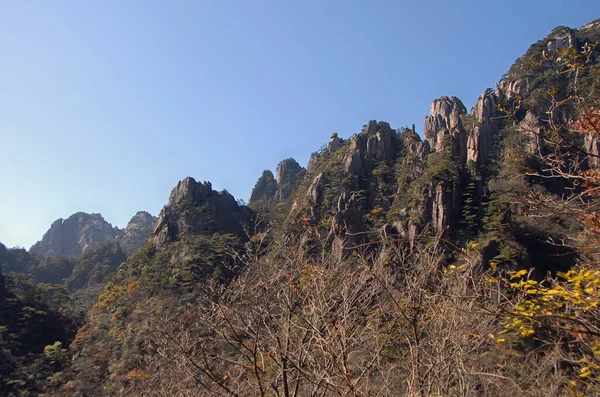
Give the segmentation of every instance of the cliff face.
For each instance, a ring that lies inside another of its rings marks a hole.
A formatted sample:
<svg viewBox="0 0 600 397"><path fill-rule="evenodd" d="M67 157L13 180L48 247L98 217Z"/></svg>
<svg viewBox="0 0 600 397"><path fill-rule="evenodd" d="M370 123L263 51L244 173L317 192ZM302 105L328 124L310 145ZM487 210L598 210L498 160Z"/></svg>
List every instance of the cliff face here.
<svg viewBox="0 0 600 397"><path fill-rule="evenodd" d="M277 189L271 183L269 196L275 202L289 201L290 205L280 210L290 212L281 216L290 224L308 222L314 227L327 228L332 248L343 257L381 233L402 237L412 247L419 236L436 234L448 239L463 241L493 229L482 221L486 205L496 205L497 196L507 197L517 182L505 182L498 175L511 176L510 163L516 169L526 167L523 162L544 152L543 140L540 136L546 120L544 90L549 86L568 87L568 76L550 77L551 62L539 61L543 53L554 57L566 50L580 51L584 43L600 40L600 22L596 21L578 30L565 28L556 29L547 38L533 45L525 55L519 59L495 89L486 89L469 112L459 98L445 96L431 102L429 115L425 117L421 139L414 129L393 130L387 122L371 120L356 134L345 140L334 133L321 151L311 154L305 176L298 173L299 166L291 167L288 159L278 166ZM298 187L281 194L282 175L302 175L302 178L290 178ZM600 153L600 144L586 136L585 146L591 154ZM253 197L266 197L262 174ZM557 121L565 123L567 114L556 114ZM502 109L518 109L514 114L506 114ZM511 233L534 233L515 229ZM522 179L521 184L531 183Z"/></svg>
<svg viewBox="0 0 600 397"><path fill-rule="evenodd" d="M296 189L298 181L302 178L306 170L298 164L294 158L282 160L278 165L274 179L272 172L268 170L263 171L263 173L256 183L251 193L248 204L252 205L258 205L261 203L268 205L281 203L286 201Z"/></svg>
<svg viewBox="0 0 600 397"><path fill-rule="evenodd" d="M63 255L71 258L79 256L84 252L93 249L106 242L114 240L119 233L118 228L114 227L109 223L99 214L89 214L80 212L70 216L67 220L59 219L52 223L51 227L43 236L42 240L33 245L30 249L30 252L46 256L52 256Z"/></svg>
<svg viewBox="0 0 600 397"><path fill-rule="evenodd" d="M30 252L48 257L57 256L65 256L71 258L77 257L84 253L96 248L104 243L114 241L119 242L128 257L137 251L148 237L153 228L157 218L142 210L132 218L124 230L114 227L99 214L89 214L81 212L72 215L65 220L59 219L52 223L50 228L39 241L30 248Z"/></svg>
<svg viewBox="0 0 600 397"><path fill-rule="evenodd" d="M204 234L208 235L215 233L232 234L244 238L246 234L246 230L252 217L252 212L248 207L239 205L233 196L226 191L217 192L213 190L210 182L196 182L194 178L188 177L178 183L171 193L168 203L164 208L159 217L151 236L153 242L156 247L161 247L180 238L182 234Z"/></svg>
<svg viewBox="0 0 600 397"><path fill-rule="evenodd" d="M425 120L423 134L429 145L432 150L440 150L444 148L448 140L447 136L452 137L455 145L453 152L457 157L458 161L463 162L466 157L466 133L461 121L461 117L467 113L465 106L457 97L443 97L433 101L430 107L430 114Z"/></svg>
<svg viewBox="0 0 600 397"><path fill-rule="evenodd" d="M138 211L131 219L125 229L120 232L116 239L127 256L130 256L139 250L147 239L153 230L157 220L159 219L144 211Z"/></svg>
<svg viewBox="0 0 600 397"><path fill-rule="evenodd" d="M276 194L278 189L278 185L276 180L273 174L270 170L265 170L260 178L259 178L254 187L249 198L249 203L255 203L261 200L270 200L274 198Z"/></svg>

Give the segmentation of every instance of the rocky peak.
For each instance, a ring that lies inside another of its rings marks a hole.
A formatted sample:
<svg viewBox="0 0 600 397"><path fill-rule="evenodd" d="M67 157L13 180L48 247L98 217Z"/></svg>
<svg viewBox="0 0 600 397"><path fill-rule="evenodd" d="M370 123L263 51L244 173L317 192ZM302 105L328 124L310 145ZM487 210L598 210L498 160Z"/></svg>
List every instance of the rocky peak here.
<svg viewBox="0 0 600 397"><path fill-rule="evenodd" d="M559 50L563 50L567 49L571 47L578 48L577 40L572 29L564 27L556 29L548 38L547 41L547 53L552 56L555 57L559 55Z"/></svg>
<svg viewBox="0 0 600 397"><path fill-rule="evenodd" d="M345 171L350 174L359 175L365 172L368 172L376 161L389 160L394 160L396 155L397 147L396 131L392 130L387 122L372 120L367 123L360 134L353 135L350 142L350 146L343 159Z"/></svg>
<svg viewBox="0 0 600 397"><path fill-rule="evenodd" d="M218 192L213 190L210 182L196 182L194 178L188 177L178 183L171 193L168 204L163 210L152 233L152 238L156 248L170 242L178 240L182 233L201 234L224 233L237 235L241 237L245 237L245 227L249 224L252 213L248 207L239 205L233 196L225 190Z"/></svg>
<svg viewBox="0 0 600 397"><path fill-rule="evenodd" d="M320 157L320 154L317 152L312 152L310 156L308 161L307 168L308 172L312 172L315 168Z"/></svg>
<svg viewBox="0 0 600 397"><path fill-rule="evenodd" d="M171 192L168 203L168 207L175 207L186 202L190 202L195 203L204 201L213 191L211 183L204 181L203 183L197 182L191 177L187 177L178 183L177 185Z"/></svg>
<svg viewBox="0 0 600 397"><path fill-rule="evenodd" d="M279 163L276 173L276 180L278 187L275 198L278 203L287 200L293 192L295 188L301 172L306 170L298 164L296 160L292 158L289 158Z"/></svg>
<svg viewBox="0 0 600 397"><path fill-rule="evenodd" d="M289 158L284 160L279 163L276 172L276 180L279 185L289 182L294 181L297 176L298 172L304 169L298 164L296 160L292 158Z"/></svg>
<svg viewBox="0 0 600 397"><path fill-rule="evenodd" d="M584 26L579 29L580 31L585 33L592 32L600 32L600 19L596 19L598 20L593 21L588 24Z"/></svg>
<svg viewBox="0 0 600 397"><path fill-rule="evenodd" d="M257 181L250 195L248 203L250 204L254 204L260 200L266 199L270 200L274 198L278 188L277 182L273 174L270 170L265 170L261 176Z"/></svg>
<svg viewBox="0 0 600 397"><path fill-rule="evenodd" d="M467 110L461 100L455 97L442 97L433 101L430 107L430 115L425 118L424 132L424 136L432 150L438 151L443 149L447 142L444 138L449 135L454 138L453 154L460 160L464 161L466 157L466 133L462 125L461 116L467 114Z"/></svg>
<svg viewBox="0 0 600 397"><path fill-rule="evenodd" d="M334 152L342 146L343 140L339 138L337 132L336 134L335 132L331 134L330 141L327 146L327 150L330 154Z"/></svg>
<svg viewBox="0 0 600 397"><path fill-rule="evenodd" d="M496 107L501 101L497 94L488 89L479 98L471 113L471 117L474 119L476 124L468 134L467 143L467 160L473 161L479 165L483 165L487 163L492 150L493 138L499 131L500 119L502 113Z"/></svg>
<svg viewBox="0 0 600 397"><path fill-rule="evenodd" d="M148 237L154 228L157 218L144 211L138 211L132 218L117 238L117 240L126 255L130 256L141 248Z"/></svg>
<svg viewBox="0 0 600 397"><path fill-rule="evenodd" d="M119 229L106 222L101 214L91 214L79 212L72 215L65 220L59 219L52 223L50 228L38 242L31 247L30 252L46 256L56 256L60 255L72 258L76 257L89 250L93 249L106 242L114 240L119 233Z"/></svg>
<svg viewBox="0 0 600 397"><path fill-rule="evenodd" d="M424 158L430 151L429 145L428 141L422 141L420 136L416 133L414 124L411 129L404 129L400 134L400 138L402 150L405 154L409 154L416 155L420 158Z"/></svg>

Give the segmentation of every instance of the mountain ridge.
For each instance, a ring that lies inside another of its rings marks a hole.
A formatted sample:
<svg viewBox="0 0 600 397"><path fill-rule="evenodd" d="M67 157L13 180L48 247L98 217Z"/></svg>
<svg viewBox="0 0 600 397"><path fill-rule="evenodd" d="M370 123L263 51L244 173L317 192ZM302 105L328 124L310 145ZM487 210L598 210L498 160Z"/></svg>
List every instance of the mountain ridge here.
<svg viewBox="0 0 600 397"><path fill-rule="evenodd" d="M29 251L43 256L65 256L69 258L74 258L105 243L113 241L119 241L127 255L131 255L141 247L154 226L157 218L144 211L138 211L130 220L125 228L121 229L109 223L98 213L89 214L84 212L77 212L65 219L60 218L53 222L48 230L39 241L32 245Z"/></svg>
<svg viewBox="0 0 600 397"><path fill-rule="evenodd" d="M306 169L289 157L278 164L276 174L266 169L256 183L246 207L225 190L216 192L211 183L188 177L178 182L144 243L132 227L131 242L143 246L125 259L114 228L94 214L77 214L69 224L84 225L68 235L81 235L66 253L79 248L84 254L69 285L89 285L97 295L80 329L67 350L54 352L64 357L51 386L57 395L268 395L287 395L291 389L298 395L540 395L563 394L573 390L598 390L583 359L598 362L595 345L586 342L582 348L556 353L556 349L583 334L525 325L542 301L526 300L544 288L544 277L573 269L585 253L578 246L555 243L580 231L579 219L563 211L540 217L528 216L530 194L557 199L574 190L572 185L549 178L543 159L555 149L545 134L554 120L542 111L551 104L546 96L549 85L567 96L572 88L572 77L555 73L551 58L579 52L587 39L600 39L600 19L578 30L560 27L531 47L493 89L485 89L469 112L459 98L444 96L433 100L420 137L414 127L394 129L387 122L371 120L348 139L332 133L329 143L311 155ZM61 219L45 243L57 253L64 223ZM598 142L587 136L576 137L592 153L600 153ZM574 119L574 108L551 114L559 123ZM88 247L109 236L112 240L95 251ZM18 254L0 248L0 254L19 262ZM541 339L558 332L552 348ZM149 223L150 214L137 213L141 225ZM4 280L0 274L0 299L4 299ZM514 289L535 285L521 296ZM596 286L578 292L593 296ZM516 298L494 307L513 293ZM593 169L594 163L582 163L585 170ZM596 63L598 49L589 56ZM596 311L592 306L579 314Z"/></svg>

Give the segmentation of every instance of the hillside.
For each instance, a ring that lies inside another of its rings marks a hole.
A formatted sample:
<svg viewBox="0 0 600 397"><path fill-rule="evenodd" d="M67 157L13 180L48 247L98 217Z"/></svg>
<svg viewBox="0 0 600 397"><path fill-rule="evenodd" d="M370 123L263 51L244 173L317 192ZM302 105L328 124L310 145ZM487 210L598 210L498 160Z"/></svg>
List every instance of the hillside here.
<svg viewBox="0 0 600 397"><path fill-rule="evenodd" d="M64 221L59 219L30 251L0 249L0 263L5 274L25 274L39 282L63 284L70 295L85 302L85 320L74 336L73 325L82 318L63 314L72 303L42 306L50 287L28 281L10 284L0 275L0 301L10 301L12 313L34 313L33 321L49 315L48 327L58 327L56 345L38 335L27 349L18 350L32 328L0 311L0 330L19 342L4 348L15 359L3 369L0 390L10 395L31 393L63 396L148 395L157 396L395 396L399 395L522 396L597 395L600 391L600 271L597 267L598 205L600 138L598 49L588 44L600 41L600 19L578 29L558 27L519 58L494 89L485 89L469 111L459 98L446 96L433 100L420 135L415 127L395 129L386 122L370 120L351 137L343 138L334 133L320 151L313 153L305 169L292 158L282 160L274 173L265 169L244 206L226 191L214 191L211 183L188 177L176 184L158 219L139 212L124 231L116 230L99 215L78 213ZM40 365L46 380L27 381ZM35 294L23 293L25 283Z"/></svg>

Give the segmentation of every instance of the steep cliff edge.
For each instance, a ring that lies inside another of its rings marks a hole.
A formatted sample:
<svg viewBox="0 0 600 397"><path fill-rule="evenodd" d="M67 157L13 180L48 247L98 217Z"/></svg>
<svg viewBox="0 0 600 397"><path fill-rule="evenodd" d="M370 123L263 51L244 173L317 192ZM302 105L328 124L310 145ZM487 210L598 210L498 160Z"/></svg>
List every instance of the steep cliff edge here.
<svg viewBox="0 0 600 397"><path fill-rule="evenodd" d="M89 214L81 212L72 215L65 220L59 219L52 223L50 228L39 241L30 248L30 252L47 257L64 256L71 258L77 257L84 253L95 249L104 243L116 241L121 245L125 253L129 256L136 252L144 243L153 229L157 219L143 210L135 214L124 229L115 228L103 218L101 214Z"/></svg>
<svg viewBox="0 0 600 397"><path fill-rule="evenodd" d="M84 252L93 249L106 242L114 240L119 235L119 229L106 222L101 214L90 214L79 212L65 219L59 219L52 223L51 227L44 235L41 240L32 246L29 250L33 253L46 256L56 256L60 255L72 258L79 256Z"/></svg>
<svg viewBox="0 0 600 397"><path fill-rule="evenodd" d="M178 183L171 193L168 203L162 210L151 236L152 241L157 248L178 240L182 234L204 234L209 235L213 233L233 234L242 238L246 237L247 229L252 217L252 212L247 206L240 206L232 195L225 191L218 192L213 190L210 182L197 182L193 177L188 177Z"/></svg>

